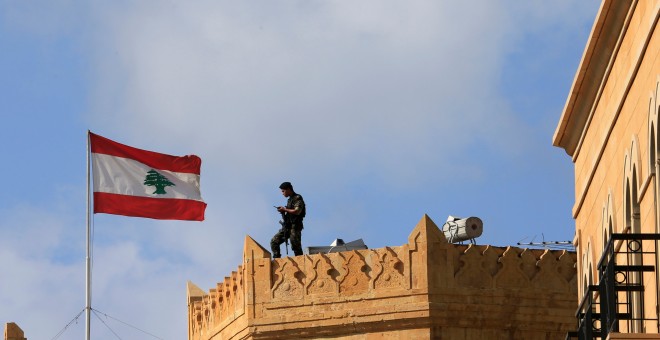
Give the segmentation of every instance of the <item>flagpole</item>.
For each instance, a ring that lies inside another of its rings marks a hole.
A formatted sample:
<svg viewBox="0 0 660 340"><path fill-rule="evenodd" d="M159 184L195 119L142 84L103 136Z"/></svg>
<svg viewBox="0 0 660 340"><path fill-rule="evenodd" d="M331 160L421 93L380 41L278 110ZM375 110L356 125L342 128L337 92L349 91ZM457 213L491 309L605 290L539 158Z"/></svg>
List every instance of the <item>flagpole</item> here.
<svg viewBox="0 0 660 340"><path fill-rule="evenodd" d="M91 304L91 270L90 247L90 202L91 200L90 191L90 132L88 129L87 138L87 153L86 151L87 168L86 172L87 176L87 203L86 226L87 224L86 233L86 298L85 296L86 302L85 311L86 321L85 330L86 334L85 339L89 340L91 327L90 328Z"/></svg>

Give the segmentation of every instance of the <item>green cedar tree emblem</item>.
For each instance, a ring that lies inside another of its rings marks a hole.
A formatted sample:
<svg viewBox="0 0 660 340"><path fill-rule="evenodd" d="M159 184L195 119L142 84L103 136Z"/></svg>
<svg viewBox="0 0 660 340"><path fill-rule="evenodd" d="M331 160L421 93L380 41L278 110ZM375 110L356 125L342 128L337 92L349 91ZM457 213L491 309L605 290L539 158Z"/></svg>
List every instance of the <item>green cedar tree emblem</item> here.
<svg viewBox="0 0 660 340"><path fill-rule="evenodd" d="M143 184L149 186L155 186L157 190L151 194L164 194L168 193L164 190L166 186L175 186L175 184L170 181L164 176L153 169L148 172L146 176Z"/></svg>

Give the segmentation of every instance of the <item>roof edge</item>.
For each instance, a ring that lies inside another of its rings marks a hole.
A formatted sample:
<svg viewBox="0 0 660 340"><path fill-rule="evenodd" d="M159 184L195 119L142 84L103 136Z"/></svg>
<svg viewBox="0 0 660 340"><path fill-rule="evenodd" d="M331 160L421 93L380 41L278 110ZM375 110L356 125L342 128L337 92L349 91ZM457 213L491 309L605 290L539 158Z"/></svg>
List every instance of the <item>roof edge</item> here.
<svg viewBox="0 0 660 340"><path fill-rule="evenodd" d="M553 145L564 149L568 155L573 156L575 153L582 135L587 126L588 119L609 65L629 9L633 2L632 0L603 0L597 15L570 90L569 94L553 137Z"/></svg>

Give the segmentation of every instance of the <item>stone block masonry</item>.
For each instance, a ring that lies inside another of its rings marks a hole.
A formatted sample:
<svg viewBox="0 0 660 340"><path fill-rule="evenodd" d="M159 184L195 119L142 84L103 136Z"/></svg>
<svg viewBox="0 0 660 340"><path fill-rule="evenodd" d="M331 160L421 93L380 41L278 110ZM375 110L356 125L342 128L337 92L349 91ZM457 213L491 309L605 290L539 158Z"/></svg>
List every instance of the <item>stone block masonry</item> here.
<svg viewBox="0 0 660 340"><path fill-rule="evenodd" d="M5 324L4 335L4 340L27 340L24 335L24 333L22 329L15 323L14 322L10 322Z"/></svg>
<svg viewBox="0 0 660 340"><path fill-rule="evenodd" d="M188 282L188 310L189 340L252 339L348 339L352 340L387 339L563 339L567 331L575 328L574 310L577 302L576 257L572 252L471 245L449 244L435 223L426 214L411 232L407 243L401 246L326 254L305 255L271 260L269 252L247 235L245 240L242 264L214 288L207 292Z"/></svg>

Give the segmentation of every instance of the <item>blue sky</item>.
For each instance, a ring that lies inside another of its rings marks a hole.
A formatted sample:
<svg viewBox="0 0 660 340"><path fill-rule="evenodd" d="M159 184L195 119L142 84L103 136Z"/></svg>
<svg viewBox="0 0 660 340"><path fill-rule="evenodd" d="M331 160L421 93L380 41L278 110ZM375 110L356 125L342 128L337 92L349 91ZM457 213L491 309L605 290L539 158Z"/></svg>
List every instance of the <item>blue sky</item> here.
<svg viewBox="0 0 660 340"><path fill-rule="evenodd" d="M189 279L207 291L238 266L246 233L266 247L277 228L278 215L271 206L285 204L277 186L286 179L304 196L308 207L302 246L327 245L338 237L347 241L362 238L369 247L400 246L424 213L441 225L449 215L481 217L485 230L477 243L505 246L524 240L573 240L573 165L564 151L550 144L599 5L597 1L367 1L186 1L11 1L0 0L0 104L3 120L0 141L5 160L0 170L3 192L0 196L0 322L17 322L31 339L51 339L84 308L86 130L136 147L175 155L196 154L202 158L202 194L208 205L205 222L158 221L107 215L94 215L93 307L165 339L184 339L187 333L185 283ZM137 338L144 334L102 316L102 320L122 338ZM116 339L103 322L93 319L94 339ZM83 318L69 327L60 339L82 338Z"/></svg>

